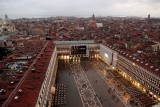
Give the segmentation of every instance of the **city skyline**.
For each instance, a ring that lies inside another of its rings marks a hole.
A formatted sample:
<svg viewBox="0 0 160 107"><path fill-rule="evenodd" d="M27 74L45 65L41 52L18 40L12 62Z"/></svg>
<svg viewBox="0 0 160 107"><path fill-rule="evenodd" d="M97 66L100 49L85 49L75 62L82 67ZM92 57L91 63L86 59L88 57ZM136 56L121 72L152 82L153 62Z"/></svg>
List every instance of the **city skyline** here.
<svg viewBox="0 0 160 107"><path fill-rule="evenodd" d="M37 0L29 1L31 0L14 0L8 0L8 2L0 0L0 13L3 19L0 19L0 107L54 107L58 106L67 107L104 107L108 106L113 107L151 107L160 104L160 23L160 18L154 18L154 14L146 9L144 17L137 17L137 15L126 13L127 16L133 16L131 17L125 17L125 15L119 15L108 13L104 14L99 17L101 13L96 13L98 7L111 7L117 4L126 4L130 2L135 2L132 0L124 0L120 2L117 0L111 2L107 1L100 2L93 0L93 3L81 2L83 4L69 0L60 5L63 0L58 0L61 2L54 2L56 6L54 11L52 7L54 3L48 0L42 3ZM146 3L155 4L156 6L156 1L146 1ZM7 12L1 12L2 8L10 10ZM74 5L71 10L68 6ZM41 9L45 10L43 15ZM92 7L96 8L91 12ZM85 12L80 12L82 8ZM57 11L57 14L49 12L53 12ZM75 11L79 11L76 16ZM20 18L15 19L15 15ZM142 4L145 1L140 0ZM58 11L57 8L63 8ZM123 8L130 12L122 5ZM9 8L12 4L13 8ZM116 11L123 12L117 9ZM79 16L86 16L82 18ZM48 18L41 18L43 17L50 17ZM20 17L19 15L25 15Z"/></svg>
<svg viewBox="0 0 160 107"><path fill-rule="evenodd" d="M117 0L111 1L113 0L98 0L100 1L92 0L83 0L79 1L69 0L53 0L55 1L49 0L44 0L46 1L38 0L6 0L0 0L0 18L4 18L5 13L6 14L11 18L25 18L23 17L30 18L46 17L61 16L68 16L85 17L89 17L93 14L95 14L95 16L132 16L147 17L148 14L151 14L151 17L160 17L160 12L159 14L160 8L160 1L156 0L120 0L122 1Z"/></svg>

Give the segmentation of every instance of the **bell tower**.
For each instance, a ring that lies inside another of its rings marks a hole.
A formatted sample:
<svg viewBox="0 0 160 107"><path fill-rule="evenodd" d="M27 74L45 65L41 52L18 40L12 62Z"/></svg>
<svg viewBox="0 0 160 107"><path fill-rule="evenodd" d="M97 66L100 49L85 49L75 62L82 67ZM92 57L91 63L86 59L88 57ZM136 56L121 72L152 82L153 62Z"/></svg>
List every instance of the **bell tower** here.
<svg viewBox="0 0 160 107"><path fill-rule="evenodd" d="M95 20L95 17L93 13L92 18L92 20Z"/></svg>

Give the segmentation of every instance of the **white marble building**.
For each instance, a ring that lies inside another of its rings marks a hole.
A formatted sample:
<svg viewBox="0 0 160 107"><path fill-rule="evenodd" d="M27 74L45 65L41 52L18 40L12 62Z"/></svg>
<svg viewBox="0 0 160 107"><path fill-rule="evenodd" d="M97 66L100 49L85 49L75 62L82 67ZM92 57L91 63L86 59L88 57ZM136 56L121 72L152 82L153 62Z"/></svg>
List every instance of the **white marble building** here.
<svg viewBox="0 0 160 107"><path fill-rule="evenodd" d="M12 32L16 30L15 27L15 26L12 22L8 17L6 14L4 19L0 18L0 34L2 34L4 32Z"/></svg>

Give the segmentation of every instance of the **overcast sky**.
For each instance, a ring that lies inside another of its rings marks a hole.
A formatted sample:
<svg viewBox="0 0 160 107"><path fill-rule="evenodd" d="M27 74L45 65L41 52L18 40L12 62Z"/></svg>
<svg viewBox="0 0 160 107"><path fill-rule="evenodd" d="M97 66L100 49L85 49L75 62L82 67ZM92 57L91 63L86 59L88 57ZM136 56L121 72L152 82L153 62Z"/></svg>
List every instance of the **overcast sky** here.
<svg viewBox="0 0 160 107"><path fill-rule="evenodd" d="M0 17L3 18L5 13L7 14L9 18L13 18L32 17L41 17L60 16L72 16L85 17L89 17L93 15L91 14L95 14L95 16L138 16L147 17L148 14L151 14L151 17L160 17L160 0L0 0Z"/></svg>

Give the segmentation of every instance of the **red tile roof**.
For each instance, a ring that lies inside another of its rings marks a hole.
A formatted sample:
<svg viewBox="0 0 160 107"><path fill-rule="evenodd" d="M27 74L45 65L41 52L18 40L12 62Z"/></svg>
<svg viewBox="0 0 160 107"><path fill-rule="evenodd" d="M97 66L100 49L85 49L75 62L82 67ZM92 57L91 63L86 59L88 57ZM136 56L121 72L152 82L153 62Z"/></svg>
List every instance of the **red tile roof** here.
<svg viewBox="0 0 160 107"><path fill-rule="evenodd" d="M144 69L153 74L159 77L160 77L160 72L159 74L160 68L159 67L155 67L154 65L147 61L147 59L145 60L140 59L135 56L132 56L134 55L130 52L126 51L122 49L118 49L111 45L109 45L107 44L106 46L118 52L118 54L122 55L124 57L134 63L140 66ZM154 67L151 67L152 66Z"/></svg>
<svg viewBox="0 0 160 107"><path fill-rule="evenodd" d="M44 80L46 71L47 71L48 65L50 61L51 56L54 48L54 44L51 42L47 42L37 57L26 72L16 87L12 92L9 97L4 104L10 107L15 107L20 106L18 107L27 106L35 106L39 93L41 86ZM17 103L14 99L15 96L18 96L18 101ZM22 96L18 91L20 88L22 91ZM36 70L34 74L32 71L33 67Z"/></svg>

